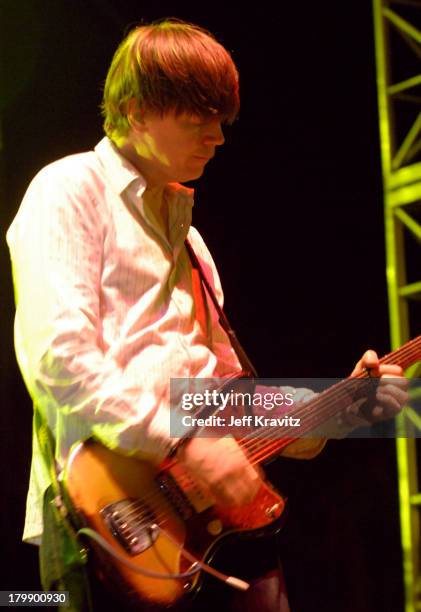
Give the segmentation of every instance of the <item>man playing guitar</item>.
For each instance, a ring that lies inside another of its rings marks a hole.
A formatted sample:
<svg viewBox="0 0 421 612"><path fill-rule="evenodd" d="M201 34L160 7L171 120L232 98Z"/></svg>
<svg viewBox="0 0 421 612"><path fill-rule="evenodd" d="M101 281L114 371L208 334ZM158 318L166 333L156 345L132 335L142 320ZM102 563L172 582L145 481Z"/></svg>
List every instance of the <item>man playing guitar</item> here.
<svg viewBox="0 0 421 612"><path fill-rule="evenodd" d="M73 444L93 436L108 449L158 465L170 455L221 507L240 507L251 503L262 484L261 475L233 438L192 437L182 444L169 433L169 383L171 378L223 378L241 371L240 363L213 305L207 301L202 309L197 305L200 293L185 246L188 238L221 305L223 300L218 274L203 240L191 224L193 190L179 184L199 178L224 140L223 125L235 121L239 108L238 72L230 55L206 30L173 19L133 29L117 49L107 76L103 100L105 138L92 151L67 157L42 169L30 185L7 237L12 257L16 295L16 349L20 368L34 403L34 445L24 539L41 545L41 571L44 589L69 589L73 610L86 608L75 574L63 563L60 573L49 563L53 528L42 529L53 501L51 467L40 432L51 436L55 464L63 470ZM406 386L400 365L380 363L375 351L367 351L355 367L354 376L366 370L380 380L370 416L344 409L338 436L361 424L393 417L406 400ZM223 609L250 609L287 612L288 603L280 569L257 567L249 589L240 593L226 586ZM325 441L317 438L294 442L285 452L291 456L312 457L320 451ZM94 587L94 608L107 599L98 585ZM308 390L296 390L296 401L308 399Z"/></svg>

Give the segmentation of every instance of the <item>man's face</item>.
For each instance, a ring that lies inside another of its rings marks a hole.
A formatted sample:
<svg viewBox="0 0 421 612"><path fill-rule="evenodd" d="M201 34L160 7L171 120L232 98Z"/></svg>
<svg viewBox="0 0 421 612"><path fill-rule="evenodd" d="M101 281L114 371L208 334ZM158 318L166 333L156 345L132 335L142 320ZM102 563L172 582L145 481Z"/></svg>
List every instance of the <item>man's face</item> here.
<svg viewBox="0 0 421 612"><path fill-rule="evenodd" d="M214 156L216 147L224 143L220 117L202 117L186 114L176 115L172 111L162 117L158 114L146 112L142 115L141 127L132 132L132 141L139 159L139 167L153 183L184 182L196 179L202 175L206 163Z"/></svg>

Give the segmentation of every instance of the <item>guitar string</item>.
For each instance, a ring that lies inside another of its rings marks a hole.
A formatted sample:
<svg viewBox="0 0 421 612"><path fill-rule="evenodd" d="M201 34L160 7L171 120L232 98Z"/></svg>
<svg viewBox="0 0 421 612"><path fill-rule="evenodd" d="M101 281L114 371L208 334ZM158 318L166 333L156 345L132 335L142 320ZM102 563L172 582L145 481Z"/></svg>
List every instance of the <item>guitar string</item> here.
<svg viewBox="0 0 421 612"><path fill-rule="evenodd" d="M286 438L292 440L305 437L303 436L309 433L322 423L327 421L338 412L337 407L339 402L346 400L350 401L349 392L353 387L357 386L354 378L345 380L347 385L332 392L332 388L325 391L307 402L302 403L291 415L294 418L300 418L300 435L297 437L297 428L292 426L286 427L282 430L282 436L275 430L273 426L262 427L240 440L241 447L251 454L256 450L261 451L262 445L269 443L275 447L277 439L280 441ZM318 405L321 408L317 411ZM327 398L324 393L329 395ZM282 442L282 446L286 445Z"/></svg>
<svg viewBox="0 0 421 612"><path fill-rule="evenodd" d="M281 438L283 439L271 440L255 440L255 447L259 446L258 450L259 452L252 456L253 463L259 463L272 454L274 449L280 450L295 440L290 438L289 439ZM126 507L125 519L128 520L134 516L138 510L142 510L142 502L138 501L139 502L134 502ZM192 485L197 489L193 480L187 473L182 477L177 479L177 484L182 486L184 484L188 483ZM156 515L156 520L166 520L167 509L161 508L159 514ZM143 496L144 503L154 498L159 496L159 491L158 491L151 495ZM321 399L318 396L317 400L321 403ZM250 451L250 447L245 449ZM132 512L127 513L128 509ZM166 505L170 505L168 501ZM141 522L138 526L142 526ZM143 524L146 526L147 522Z"/></svg>
<svg viewBox="0 0 421 612"><path fill-rule="evenodd" d="M163 492L158 489L154 490L151 489L146 495L142 495L142 499L135 500L126 506L124 510L132 510L136 513L140 506L146 505L149 503L159 502L162 507L157 510L162 514L155 514L156 509L154 507L154 516L156 519L165 517L168 518L174 511L171 502L171 497L167 498ZM201 496L206 495L187 472L184 472L181 476L177 476L175 483L178 487L181 485L182 491L184 484L184 489L188 486ZM234 454L239 451L237 448L233 449L228 451ZM187 499L186 504L189 506L193 506L186 495ZM130 513L125 516L131 519L131 515Z"/></svg>
<svg viewBox="0 0 421 612"><path fill-rule="evenodd" d="M252 442L259 451L251 457L253 464L260 462L259 456L271 456L273 449L280 450L294 440L284 438L275 440L253 440ZM142 500L135 501L126 506L123 520L128 521L135 518L140 519L142 516L143 505L154 498L159 497L160 493L157 491L150 495L143 496ZM163 520L167 520L168 509L164 508L161 503L161 508L158 509L158 513L154 515L155 521L159 523ZM194 481L187 473L182 477L177 479L177 484L182 486L187 482L194 485ZM151 522L146 519L143 522L138 520L137 528L145 527ZM331 406L337 402L338 392L330 401ZM322 403L323 398L319 396L314 400L314 403ZM309 402L299 410L303 412L309 408ZM251 445L244 445L247 451L254 450ZM355 378L349 381L355 383ZM238 441L241 444L243 440ZM335 398L335 401L331 401Z"/></svg>
<svg viewBox="0 0 421 612"><path fill-rule="evenodd" d="M306 432L310 431L322 421L326 421L326 415L333 416L337 411L334 405L338 403L338 398L345 399L342 394L344 381L349 384L356 380L369 378L366 372L337 383L342 386L332 394L332 388L325 391L330 395L327 402L323 393L312 400L303 404L301 408L294 413L295 416L302 415L301 423L306 425ZM259 453L256 453L251 456L251 460L255 463L259 463L272 455L275 450L280 450L294 441L297 437L292 429L286 430L282 438L268 443L267 438L261 433L264 428L260 428L259 433L253 433L244 439L239 441L241 445L249 454L258 449ZM379 360L382 364L390 362L396 363L399 358L403 367L407 367L412 362L414 357L419 354L417 347L420 342L421 338L416 338L396 352L390 354ZM309 409L317 405L321 404L321 410L315 415Z"/></svg>
<svg viewBox="0 0 421 612"><path fill-rule="evenodd" d="M151 523L150 519L145 514L145 506L148 500L143 499L129 503L121 514L121 520L127 522L131 520L136 520L136 529L147 528ZM171 504L165 499L156 499L156 504L153 510L148 506L148 511L153 511L154 521L156 524L161 525L170 519L171 514L177 514L174 508L168 512L168 508ZM276 447L277 451L289 444L292 440L283 440L277 442ZM265 448L262 449L263 459L265 458L264 452L267 451L266 457L273 454L271 446L269 448L270 452ZM132 536L133 526L126 526L122 531L127 534L127 527ZM159 491L155 494L147 496L148 498L158 497ZM177 484L182 485L180 478ZM261 461L254 461L256 463Z"/></svg>
<svg viewBox="0 0 421 612"><path fill-rule="evenodd" d="M259 430L260 436L257 440L255 431L245 438L239 440L239 444L244 448L248 454L253 453L257 448L258 452L251 456L251 460L253 465L262 461L266 458L272 455L274 450L280 450L298 438L291 436L289 439L284 436L280 439L274 440L262 439L261 435L262 431ZM337 403L341 393L344 394L343 383L354 383L356 380L369 378L368 373L364 372L337 383L342 386L335 391L332 387L325 392L332 396L327 400L323 396L324 391L314 399L304 403L294 414L297 415L303 413L302 420L308 423L315 419L313 415L309 415L308 410L311 405L314 407L317 403L323 404L321 412L325 415L328 413L330 418L330 409ZM380 361L381 364L388 363L391 359L396 364L398 352L402 362L408 360L418 353L415 346L408 346L421 343L421 338L416 338L397 351L383 357ZM141 499L126 506L126 510L131 509L125 516L128 521L139 508L139 504L143 505L154 498L158 499L164 493L157 491L152 492ZM197 488L192 478L186 472L183 476L176 479L177 484L182 484L187 482ZM164 512L156 517L158 521L167 520L164 508ZM317 416L316 422L320 420L320 412ZM261 428L261 430L267 429L269 431L274 428ZM167 506L171 502L166 501ZM148 525L145 521L144 526ZM306 430L311 431L311 428Z"/></svg>
<svg viewBox="0 0 421 612"><path fill-rule="evenodd" d="M338 401L346 399L344 384L348 386L354 386L356 380L365 379L366 382L370 377L363 372L356 376L350 377L326 390L313 399L308 402L303 403L301 408L297 408L293 415L294 417L301 416L301 424L306 424L305 434L307 433L338 412L335 408ZM407 367L406 361L413 362L413 357L419 353L418 346L421 342L421 336L407 343L402 347L380 359L380 364L391 363L396 363L399 359L403 366ZM241 444L249 453L262 445L262 438L265 438L265 430L271 429L273 433L273 426L268 428L261 427L258 432L253 431L241 439ZM295 429L291 428L284 430L282 438L291 438L288 442L282 442L281 447L285 446L297 438ZM318 404L322 407L317 413L308 409ZM272 443L274 449L277 446ZM301 431L304 429L301 425Z"/></svg>
<svg viewBox="0 0 421 612"><path fill-rule="evenodd" d="M349 400L349 396L346 389L341 389L329 398L319 396L307 402L293 413L295 417L301 416L300 427L300 435L297 437L297 430L291 427L284 429L281 438L272 426L272 431L267 436L265 431L259 435L259 438L256 433L252 439L248 438L240 441L240 444L255 463L262 461L263 456L267 457L276 450L280 450L295 440L304 438L306 434L311 434L321 423L325 422L338 413L337 406L340 401ZM317 414L309 414L310 411L315 411L318 405L321 407Z"/></svg>
<svg viewBox="0 0 421 612"><path fill-rule="evenodd" d="M267 452L270 449L277 447L282 448L294 440L289 439L285 440L285 439L267 442L260 439L258 440L252 440L252 443L259 446L264 444L259 450L260 454ZM142 501L136 501L126 507L126 511L131 510L124 515L124 520L130 520L131 518L135 518L137 512L142 504ZM156 523L162 520L166 520L166 514L165 509L162 508L162 513L156 516ZM146 520L146 521L138 523L137 527L141 528L146 527L151 522ZM299 411L303 412L308 409L310 402L307 402ZM190 476L186 474L185 480L194 484ZM319 396L312 401L318 400L317 403L321 403L322 398ZM177 478L177 484L182 484L183 478ZM150 496L143 496L143 501L148 497L152 500L155 495ZM253 463L257 463L256 459L257 455L252 457ZM329 402L333 406L337 401L332 401L333 397ZM355 378L351 379L352 384L355 382ZM337 392L335 396L337 398L338 394ZM239 443L244 442L241 439Z"/></svg>
<svg viewBox="0 0 421 612"><path fill-rule="evenodd" d="M314 424L319 425L318 421L325 421L328 414L328 419L338 411L332 409L338 403L338 399L345 399L341 393L344 390L343 383L353 383L357 380L365 379L365 383L369 377L367 373L363 372L356 376L345 380L328 389L312 400L304 403L302 407L293 414L296 416L302 413L302 423L307 424L306 433L314 429ZM290 435L294 431L290 429L285 432L282 438L275 442L271 442L269 445L261 439L255 439L250 442L246 439L244 443L240 442L241 446L245 448L248 453L252 452L259 447L260 456L265 452L272 452L277 446L279 450L291 442L289 441L285 442L284 438L289 436L293 439L297 439L297 435ZM396 363L397 358L400 358L401 364L406 367L413 361L412 357L420 353L415 346L405 346L405 349L400 351L399 357L394 353L386 356L379 361L383 364L392 361ZM314 409L311 413L308 409L317 405L321 404L321 408L317 414ZM262 461L262 458L255 455L252 459L257 459L256 463ZM418 344L421 339L418 338L410 343ZM331 395L327 401L324 394ZM337 385L341 385L340 389L334 389Z"/></svg>
<svg viewBox="0 0 421 612"><path fill-rule="evenodd" d="M157 488L156 490L150 490L149 493L142 495L142 499L135 500L125 506L124 511L124 520L129 520L140 517L149 503L156 503L153 509L154 519L157 524L159 520L168 520L172 513L176 513L171 505L171 501L166 498L164 493ZM195 483L194 478L184 471L184 473L176 478L176 485L183 487L187 485L191 486L199 495L204 495L199 486ZM138 523L136 527L145 527L151 522L147 520L143 523ZM238 448L236 447L227 451L233 454L238 452ZM187 497L187 504L191 506L194 505L189 502Z"/></svg>
<svg viewBox="0 0 421 612"><path fill-rule="evenodd" d="M262 440L260 431L260 438L251 440L243 439L239 441L240 445L249 453L258 450L258 452L250 457L254 464L259 463L272 454L274 450L280 450L296 439L296 437L292 436L286 439L284 435L282 439L272 440L266 439ZM319 395L309 402L306 402L300 410L295 413L296 415L302 412L304 415L308 415L308 411L310 404L314 405L318 403L322 404L325 399ZM412 357L415 351L413 347L406 347L401 353L400 357ZM364 372L357 376L337 383L341 385L345 382L351 382L363 378L367 379L368 375ZM182 484L187 482L194 485L194 483L189 475L185 474L182 478L177 478L177 484ZM330 392L332 396L327 403L331 406L336 403L339 393L332 394L332 387L326 391ZM156 492L143 498L146 501L155 497L159 496L159 492ZM305 417L302 418L308 423L312 420L313 416ZM383 364L389 356L385 356L381 361ZM396 363L396 355L393 355L393 359ZM161 518L165 517L165 514L160 517ZM327 410L323 411L326 415ZM321 416L318 413L317 417Z"/></svg>

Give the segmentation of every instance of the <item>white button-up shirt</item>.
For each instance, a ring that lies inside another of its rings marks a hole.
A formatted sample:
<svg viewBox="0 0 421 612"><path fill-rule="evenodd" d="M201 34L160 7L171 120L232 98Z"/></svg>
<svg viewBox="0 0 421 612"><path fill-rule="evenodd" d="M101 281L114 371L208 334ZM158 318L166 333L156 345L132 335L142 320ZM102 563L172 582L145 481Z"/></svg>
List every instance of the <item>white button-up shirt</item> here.
<svg viewBox="0 0 421 612"><path fill-rule="evenodd" d="M240 366L212 305L208 305L208 332L206 336L196 318L192 287L191 264L183 243L187 235L222 306L222 291L214 263L198 232L190 226L194 192L179 185L168 185L165 192L169 208L169 239L162 234L156 221L144 207L142 197L147 185L139 172L123 157L108 139L104 138L93 151L70 156L48 165L33 180L7 235L12 258L16 302L15 339L17 359L35 408L33 452L24 539L36 541L42 532L42 497L51 480L37 439L37 424L42 420L47 422L56 439L56 460L62 467L73 443L93 434L109 447L140 454L158 462L166 455L174 442L169 432L169 382L171 377L204 377L221 376L238 371Z"/></svg>

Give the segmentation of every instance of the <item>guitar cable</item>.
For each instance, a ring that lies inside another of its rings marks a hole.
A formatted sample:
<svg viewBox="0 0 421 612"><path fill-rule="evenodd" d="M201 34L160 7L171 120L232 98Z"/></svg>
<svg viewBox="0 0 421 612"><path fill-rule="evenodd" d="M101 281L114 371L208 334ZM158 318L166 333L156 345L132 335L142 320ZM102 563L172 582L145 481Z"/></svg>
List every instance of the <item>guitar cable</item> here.
<svg viewBox="0 0 421 612"><path fill-rule="evenodd" d="M249 583L233 576L226 575L194 557L191 553L179 546L178 542L168 533L157 525L152 523L151 527L152 531L157 529L175 545L180 548L180 553L187 559L192 562L190 569L185 572L178 573L164 574L139 567L134 563L125 558L110 545L105 538L93 529L86 527L79 529L77 535L84 535L92 539L111 555L134 572L153 578L162 579L181 579L190 577L202 570L222 581L226 584L241 591L246 591L250 587Z"/></svg>

